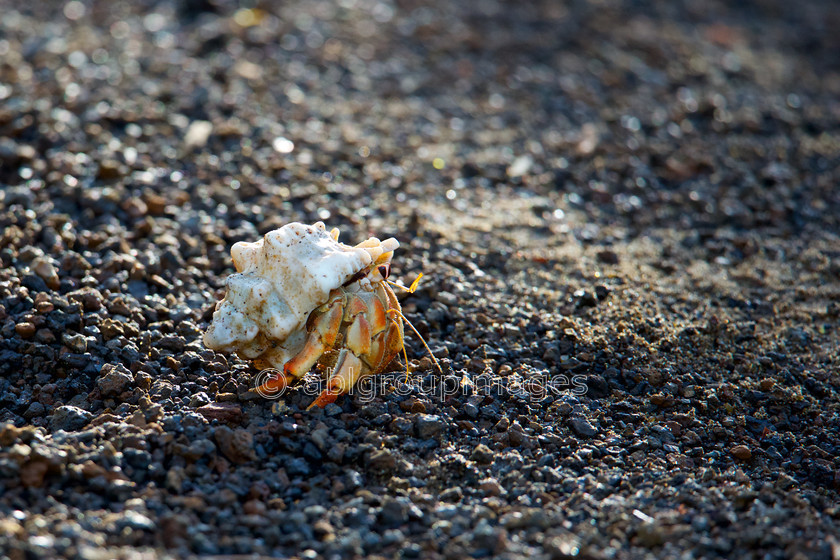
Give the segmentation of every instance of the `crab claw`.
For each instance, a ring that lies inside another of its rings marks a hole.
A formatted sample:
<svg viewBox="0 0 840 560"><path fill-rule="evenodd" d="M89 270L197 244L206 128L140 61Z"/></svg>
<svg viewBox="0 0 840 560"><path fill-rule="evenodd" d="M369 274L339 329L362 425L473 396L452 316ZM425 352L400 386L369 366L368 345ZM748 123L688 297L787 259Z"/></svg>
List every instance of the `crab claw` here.
<svg viewBox="0 0 840 560"><path fill-rule="evenodd" d="M324 408L329 404L335 402L338 397L342 394L340 391L329 388L323 390L319 396L307 407L307 410L310 410L315 407Z"/></svg>

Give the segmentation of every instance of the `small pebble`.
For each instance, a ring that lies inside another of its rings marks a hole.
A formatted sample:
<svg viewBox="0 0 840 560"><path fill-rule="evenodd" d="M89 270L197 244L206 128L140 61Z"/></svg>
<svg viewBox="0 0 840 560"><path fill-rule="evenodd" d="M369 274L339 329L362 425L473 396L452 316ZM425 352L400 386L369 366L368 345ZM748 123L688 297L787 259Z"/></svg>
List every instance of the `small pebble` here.
<svg viewBox="0 0 840 560"><path fill-rule="evenodd" d="M435 437L442 433L446 429L447 425L445 421L438 415L418 414L415 423L417 433L418 437L425 439Z"/></svg>
<svg viewBox="0 0 840 560"><path fill-rule="evenodd" d="M752 453L750 449L744 445L735 445L730 450L730 454L737 459L742 460L748 460L752 457Z"/></svg>
<svg viewBox="0 0 840 560"><path fill-rule="evenodd" d="M102 368L101 375L97 381L97 385L104 396L115 396L125 392L133 382L133 377L129 371L122 365L105 364Z"/></svg>
<svg viewBox="0 0 840 560"><path fill-rule="evenodd" d="M50 426L52 430L60 430L71 431L80 430L89 423L93 416L91 413L78 407L68 405L64 405L57 408L53 411L50 420Z"/></svg>
<svg viewBox="0 0 840 560"><path fill-rule="evenodd" d="M568 420L569 425L576 434L586 437L593 437L599 432L590 422L582 418L572 418Z"/></svg>
<svg viewBox="0 0 840 560"><path fill-rule="evenodd" d="M241 429L234 430L225 426L222 426L215 429L215 438L220 450L225 456L228 459L234 463L241 464L256 460L257 456L253 446L253 434L247 430Z"/></svg>
<svg viewBox="0 0 840 560"><path fill-rule="evenodd" d="M19 335L24 338L30 338L34 335L36 331L36 327L33 323L29 322L22 322L15 325L15 332Z"/></svg>
<svg viewBox="0 0 840 560"><path fill-rule="evenodd" d="M490 448L483 444L480 444L474 448L470 456L470 460L474 461L481 464L489 464L493 462L494 458L494 453Z"/></svg>

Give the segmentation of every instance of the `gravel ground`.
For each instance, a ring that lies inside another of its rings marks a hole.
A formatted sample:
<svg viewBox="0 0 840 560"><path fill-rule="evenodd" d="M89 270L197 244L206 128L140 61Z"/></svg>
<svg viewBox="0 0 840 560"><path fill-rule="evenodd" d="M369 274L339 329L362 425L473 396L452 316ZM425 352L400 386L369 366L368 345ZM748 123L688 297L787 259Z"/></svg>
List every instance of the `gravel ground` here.
<svg viewBox="0 0 840 560"><path fill-rule="evenodd" d="M217 556L464 558L840 558L840 354L840 101L840 11L833 2L545 1L296 0L239 7L228 1L0 2L0 557L101 559ZM322 411L305 412L317 374L276 402L251 393L257 372L248 362L203 348L201 337L232 268L228 249L288 222L320 220L342 229L343 240L393 236L401 240L393 276L406 283L425 273L418 293L399 297L444 368L439 375L416 337L407 339L412 375L381 375L370 392L346 397Z"/></svg>

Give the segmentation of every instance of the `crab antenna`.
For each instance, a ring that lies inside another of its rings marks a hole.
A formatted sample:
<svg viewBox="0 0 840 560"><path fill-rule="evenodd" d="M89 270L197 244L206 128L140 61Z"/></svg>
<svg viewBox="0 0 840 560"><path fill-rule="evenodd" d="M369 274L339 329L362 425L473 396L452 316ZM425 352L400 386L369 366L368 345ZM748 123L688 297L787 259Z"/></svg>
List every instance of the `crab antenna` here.
<svg viewBox="0 0 840 560"><path fill-rule="evenodd" d="M411 293L408 288L402 285L398 284L395 283L389 280L385 280L385 282L391 286L391 287L398 288L404 291Z"/></svg>
<svg viewBox="0 0 840 560"><path fill-rule="evenodd" d="M434 355L426 342L422 336L413 325L397 308L392 308L387 311L388 313L393 312L400 316L405 323L411 328L421 341L426 349L429 355L437 368L442 375L444 373L437 359ZM408 367L407 354L406 355L406 367Z"/></svg>
<svg viewBox="0 0 840 560"><path fill-rule="evenodd" d="M409 290L410 293L414 293L416 290L422 277L424 277L422 271L412 283L408 290Z"/></svg>
<svg viewBox="0 0 840 560"><path fill-rule="evenodd" d="M406 287L388 280L385 280L388 284L392 286L408 292L409 293L414 293L416 290L423 275L421 272L416 279L411 283L410 287Z"/></svg>

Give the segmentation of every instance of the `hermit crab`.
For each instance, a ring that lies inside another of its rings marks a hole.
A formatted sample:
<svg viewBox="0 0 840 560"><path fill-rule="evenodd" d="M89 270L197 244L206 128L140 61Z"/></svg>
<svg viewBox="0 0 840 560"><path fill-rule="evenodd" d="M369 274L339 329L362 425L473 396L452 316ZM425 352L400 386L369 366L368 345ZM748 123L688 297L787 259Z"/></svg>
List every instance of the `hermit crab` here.
<svg viewBox="0 0 840 560"><path fill-rule="evenodd" d="M337 227L328 232L323 222L307 225L294 222L268 233L255 243L239 242L232 247L231 256L237 272L227 278L225 298L217 304L211 323L204 337L205 346L215 350L237 352L241 357L253 360L258 369L275 368L275 374L256 389L262 394L276 394L303 376L319 361L336 359L326 387L310 406L324 407L349 391L361 377L382 372L404 347L404 319L400 304L388 280L393 252L399 245L398 240L371 238L353 247L339 242ZM407 290L414 292L420 277Z"/></svg>

